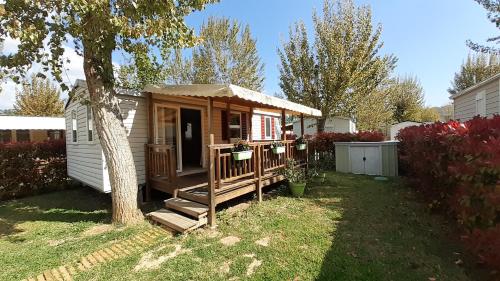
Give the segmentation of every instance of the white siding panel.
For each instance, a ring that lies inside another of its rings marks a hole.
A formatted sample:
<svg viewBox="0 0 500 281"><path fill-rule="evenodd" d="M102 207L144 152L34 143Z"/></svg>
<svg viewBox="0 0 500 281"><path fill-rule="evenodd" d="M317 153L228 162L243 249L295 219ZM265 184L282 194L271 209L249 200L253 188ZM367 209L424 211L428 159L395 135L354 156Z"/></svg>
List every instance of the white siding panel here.
<svg viewBox="0 0 500 281"><path fill-rule="evenodd" d="M455 98L454 103L454 109L455 119L462 121L466 121L472 118L477 115L476 108L475 99L477 94L484 91L485 94L486 112L487 117L491 117L495 114L500 114L499 81L500 80L496 80L481 86L466 94Z"/></svg>

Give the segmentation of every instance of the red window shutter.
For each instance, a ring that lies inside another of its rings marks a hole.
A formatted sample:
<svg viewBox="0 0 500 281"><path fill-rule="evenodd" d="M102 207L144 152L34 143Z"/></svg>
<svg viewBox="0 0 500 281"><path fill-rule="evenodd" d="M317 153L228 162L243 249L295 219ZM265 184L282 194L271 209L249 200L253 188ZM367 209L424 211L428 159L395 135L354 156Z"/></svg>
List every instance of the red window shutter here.
<svg viewBox="0 0 500 281"><path fill-rule="evenodd" d="M275 118L273 117L271 117L271 133L272 139L275 139Z"/></svg>
<svg viewBox="0 0 500 281"><path fill-rule="evenodd" d="M265 138L265 119L263 115L261 115L261 140L264 140Z"/></svg>
<svg viewBox="0 0 500 281"><path fill-rule="evenodd" d="M222 140L226 140L228 139L227 124L228 120L227 119L226 111L224 110L222 110L221 113L221 132Z"/></svg>
<svg viewBox="0 0 500 281"><path fill-rule="evenodd" d="M241 113L241 128L242 134L241 138L244 140L248 139L247 138L247 122L246 113Z"/></svg>

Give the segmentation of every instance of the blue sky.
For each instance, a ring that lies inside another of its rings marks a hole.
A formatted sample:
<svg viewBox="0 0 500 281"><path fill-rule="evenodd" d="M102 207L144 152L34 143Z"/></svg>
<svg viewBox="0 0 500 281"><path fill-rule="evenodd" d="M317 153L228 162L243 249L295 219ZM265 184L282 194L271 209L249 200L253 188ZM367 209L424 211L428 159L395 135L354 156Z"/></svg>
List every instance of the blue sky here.
<svg viewBox="0 0 500 281"><path fill-rule="evenodd" d="M446 91L454 75L469 52L465 42L468 38L481 43L489 37L496 36L498 31L487 19L485 10L473 0L355 0L357 4L367 4L371 6L375 23L381 23L383 27L382 39L385 43L381 53L391 53L397 56L399 60L394 75L415 75L420 81L424 89L426 104L432 106L440 106L450 102ZM222 16L232 18L250 26L253 35L257 40L258 51L265 65L265 82L264 93L271 94L280 93L277 49L280 45L281 40L287 38L289 26L299 20L304 21L312 35L312 13L314 9L321 11L323 0L221 0L220 3L210 5L204 10L188 16L187 23L198 31L201 24L211 16ZM67 47L65 55L72 61L65 67L65 82L72 84L77 78L84 79L82 64L84 60L77 55L71 47ZM11 108L15 100L15 89L20 87L8 80L0 97L0 109ZM4 52L13 52L18 48L15 40L6 38ZM115 56L118 62L120 56Z"/></svg>
<svg viewBox="0 0 500 281"><path fill-rule="evenodd" d="M409 74L416 75L424 88L426 104L434 106L444 105L449 102L447 91L454 74L457 70L469 51L464 42L468 39L484 42L488 37L498 34L496 28L487 19L485 10L473 0L362 0L357 0L356 4L367 4L371 6L375 23L381 23L383 27L382 39L384 42L383 53L392 53L399 58L395 74ZM204 10L188 17L187 22L192 26L198 29L202 22L210 16L223 16L236 19L245 24L249 24L253 35L257 40L258 51L265 65L265 93L272 94L280 91L277 49L280 45L280 39L287 38L289 26L299 20L303 20L308 28L312 31L312 13L315 8L320 12L323 0L254 0L250 1L232 0L223 0L219 3L209 6Z"/></svg>

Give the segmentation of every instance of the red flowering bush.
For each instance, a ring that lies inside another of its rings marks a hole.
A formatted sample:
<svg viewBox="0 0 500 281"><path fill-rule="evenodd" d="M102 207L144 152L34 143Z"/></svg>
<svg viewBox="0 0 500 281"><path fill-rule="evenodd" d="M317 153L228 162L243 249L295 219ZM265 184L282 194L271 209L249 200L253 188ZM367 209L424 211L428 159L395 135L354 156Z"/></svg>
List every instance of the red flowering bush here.
<svg viewBox="0 0 500 281"><path fill-rule="evenodd" d="M398 136L401 167L405 172L411 186L421 193L428 202L431 208L445 210L454 217L467 233L465 241L472 251L476 253L483 261L491 265L500 267L500 192L500 115L489 119L477 117L465 123L461 123L454 121L409 127L401 130Z"/></svg>
<svg viewBox="0 0 500 281"><path fill-rule="evenodd" d="M44 142L0 143L0 200L25 196L35 194L48 189L54 189L64 187L68 182L66 167L66 148L64 140L55 140Z"/></svg>

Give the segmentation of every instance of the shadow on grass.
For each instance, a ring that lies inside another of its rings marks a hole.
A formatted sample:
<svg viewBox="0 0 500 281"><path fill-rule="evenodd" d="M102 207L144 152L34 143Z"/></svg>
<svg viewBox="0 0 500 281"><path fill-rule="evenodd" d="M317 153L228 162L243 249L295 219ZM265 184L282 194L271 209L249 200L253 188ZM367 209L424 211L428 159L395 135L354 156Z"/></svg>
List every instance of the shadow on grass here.
<svg viewBox="0 0 500 281"><path fill-rule="evenodd" d="M428 214L424 207L413 198L413 193L403 186L397 179L381 182L366 176L342 175L330 172L323 183L316 183L309 191L308 197L322 207L342 213L342 218L332 225L332 245L324 257L322 267L316 280L433 280L470 280L471 272L466 276L465 269L455 263L462 258L463 249L456 242L448 239L452 229L445 221Z"/></svg>
<svg viewBox="0 0 500 281"><path fill-rule="evenodd" d="M71 223L84 221L95 222L109 223L111 218L111 200L108 194L103 194L86 187L81 187L74 189L54 192L10 201L0 202L0 236L5 236L21 232L23 231L16 226L24 222L31 221L54 221Z"/></svg>

